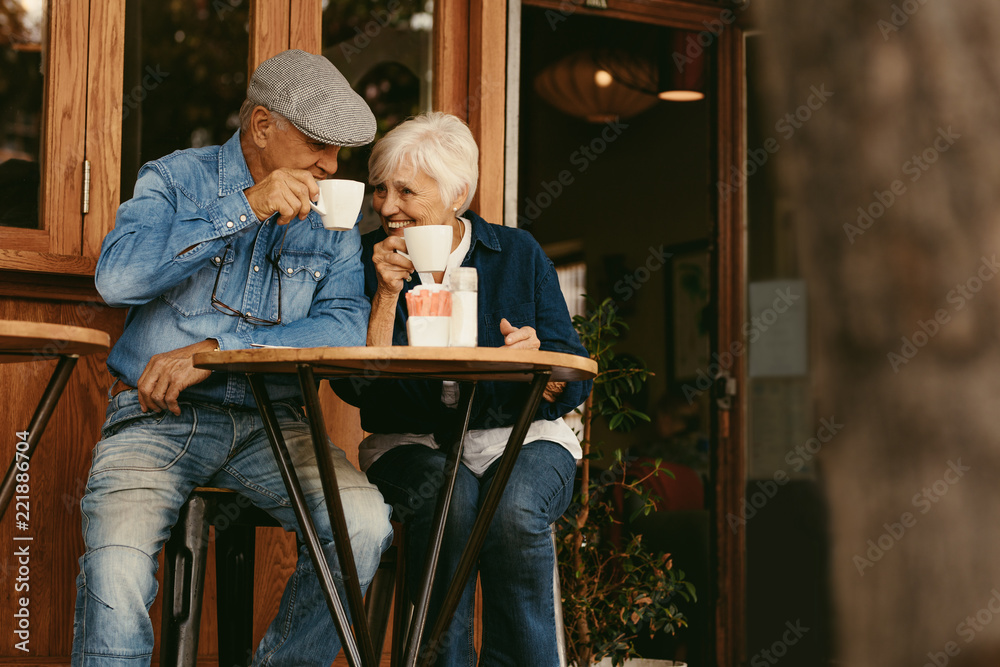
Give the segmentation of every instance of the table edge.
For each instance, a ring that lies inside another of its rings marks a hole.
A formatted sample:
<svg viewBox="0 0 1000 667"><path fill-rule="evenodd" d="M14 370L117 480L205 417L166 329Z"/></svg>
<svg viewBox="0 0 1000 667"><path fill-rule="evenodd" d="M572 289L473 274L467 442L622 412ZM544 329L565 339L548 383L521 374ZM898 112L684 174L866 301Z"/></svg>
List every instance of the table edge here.
<svg viewBox="0 0 1000 667"><path fill-rule="evenodd" d="M194 355L193 360L195 367L213 370L225 370L226 365L254 363L269 364L292 363L315 363L345 361L386 361L386 351L391 351L389 361L457 361L530 365L536 368L558 368L574 370L594 377L598 373L595 360L567 353L537 350L508 350L484 347L470 348L441 348L406 346L353 347L273 348L258 348L202 352Z"/></svg>

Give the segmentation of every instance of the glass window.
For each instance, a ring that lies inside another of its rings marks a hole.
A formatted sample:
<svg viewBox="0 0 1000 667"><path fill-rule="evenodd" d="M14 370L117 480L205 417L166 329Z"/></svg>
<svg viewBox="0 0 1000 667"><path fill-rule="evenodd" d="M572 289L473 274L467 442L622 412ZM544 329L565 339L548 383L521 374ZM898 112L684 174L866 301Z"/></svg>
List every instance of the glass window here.
<svg viewBox="0 0 1000 667"><path fill-rule="evenodd" d="M376 140L409 116L431 109L433 3L425 0L381 0L377 2L365 2L358 0L324 0L322 19L322 52L345 76L357 92L362 95L375 114L378 126ZM371 149L371 145L358 148L343 148L338 155L339 169L336 177L367 181L367 163ZM361 232L366 233L378 226L378 218L371 206L371 186L366 191Z"/></svg>
<svg viewBox="0 0 1000 667"><path fill-rule="evenodd" d="M246 93L249 46L249 0L127 0L123 97L122 200L131 198L138 169L146 162L166 155L176 150L224 143L238 127L238 112Z"/></svg>
<svg viewBox="0 0 1000 667"><path fill-rule="evenodd" d="M40 140L44 76L43 53L43 0L0 0L0 101L0 170L0 226L39 228Z"/></svg>

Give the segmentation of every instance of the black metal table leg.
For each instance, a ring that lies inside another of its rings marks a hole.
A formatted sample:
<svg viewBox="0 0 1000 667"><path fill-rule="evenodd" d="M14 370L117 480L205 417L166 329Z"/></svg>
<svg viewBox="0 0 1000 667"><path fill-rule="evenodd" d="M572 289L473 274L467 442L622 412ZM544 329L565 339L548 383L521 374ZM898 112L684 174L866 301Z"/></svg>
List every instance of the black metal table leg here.
<svg viewBox="0 0 1000 667"><path fill-rule="evenodd" d="M62 394L78 359L77 355L61 356L31 420L28 427L28 437L23 441L27 443L27 448L23 451L17 450L0 486L0 518L1 520L14 494L17 466L18 462L29 461Z"/></svg>
<svg viewBox="0 0 1000 667"><path fill-rule="evenodd" d="M427 613L449 509L471 414L471 408L476 386L476 382L462 382L458 412L463 421L453 444L447 455L445 471L445 484L439 491L432 526L431 538L428 543L420 589L408 633L407 646L404 656L404 665L411 666L416 664Z"/></svg>
<svg viewBox="0 0 1000 667"><path fill-rule="evenodd" d="M263 379L258 374L248 374L247 376L275 457L309 552L337 630L345 650L345 655L350 667L358 667L362 665L357 645L351 632L349 620L337 593L335 585L301 487L295 474L293 465L275 416Z"/></svg>
<svg viewBox="0 0 1000 667"><path fill-rule="evenodd" d="M522 446L525 437L539 405L544 389L550 378L551 371L536 372L530 387L528 397L509 438L508 443L502 455L495 475L475 521L472 530L434 624L420 662L422 666L429 665L435 655L440 638L449 625L485 539L487 532ZM436 535L436 542L440 543L441 537Z"/></svg>
<svg viewBox="0 0 1000 667"><path fill-rule="evenodd" d="M323 418L313 371L309 365L302 364L298 366L299 380L309 422L329 518L333 532L335 545L348 602L355 629L355 638L360 645L363 665L377 667L378 663L376 659L357 571L333 461L328 445L328 438Z"/></svg>

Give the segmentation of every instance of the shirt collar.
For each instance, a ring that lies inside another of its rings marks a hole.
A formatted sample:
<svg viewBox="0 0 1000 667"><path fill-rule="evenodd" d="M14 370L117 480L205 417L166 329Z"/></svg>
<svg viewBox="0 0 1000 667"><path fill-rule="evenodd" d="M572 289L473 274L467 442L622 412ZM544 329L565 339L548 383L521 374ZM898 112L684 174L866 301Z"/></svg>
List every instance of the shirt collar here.
<svg viewBox="0 0 1000 667"><path fill-rule="evenodd" d="M246 189L254 185L254 181L248 167L241 146L239 129L221 148L219 155L219 196L223 197Z"/></svg>
<svg viewBox="0 0 1000 667"><path fill-rule="evenodd" d="M477 243L481 244L485 247L496 252L500 252L502 248L498 237L492 225L488 223L471 210L467 210L462 217L470 222L471 232L472 236L469 251L467 258L471 255L474 250Z"/></svg>

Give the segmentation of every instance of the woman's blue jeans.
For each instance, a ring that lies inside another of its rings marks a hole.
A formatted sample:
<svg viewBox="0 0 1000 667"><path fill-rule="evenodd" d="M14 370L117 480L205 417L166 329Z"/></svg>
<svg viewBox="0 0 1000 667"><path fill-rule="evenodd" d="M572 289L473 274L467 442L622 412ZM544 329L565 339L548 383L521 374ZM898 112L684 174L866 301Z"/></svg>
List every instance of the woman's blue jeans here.
<svg viewBox="0 0 1000 667"><path fill-rule="evenodd" d="M81 508L85 554L80 558L72 659L74 667L150 665L154 636L148 611L157 593L157 557L190 492L198 485L234 489L277 519L286 530L298 532L298 526L258 412L196 403L181 403L182 414L140 412L136 390L128 390L112 398L100 441L94 448L92 466ZM257 650L252 664L289 667L330 666L341 644L305 545L300 548L297 565L285 588L278 613ZM359 579L367 587L392 536L388 508L375 487L347 461L340 449L331 446ZM299 407L279 402L274 408L345 608L346 603L307 420Z"/></svg>
<svg viewBox="0 0 1000 667"><path fill-rule="evenodd" d="M565 511L571 499L576 468L574 457L559 444L540 440L523 446L489 529L477 565L483 593L483 636L480 666L554 667L559 665L554 586L555 555L551 538L551 524ZM412 599L418 594L437 493L445 478L445 453L419 445L403 445L383 454L368 470L369 479L375 482L406 528L406 563L407 583ZM498 466L498 460L478 479L465 465L460 465L445 531L425 634L429 633L479 509ZM439 667L474 666L476 661L473 639L475 573L474 569L448 630L443 635L435 665Z"/></svg>

